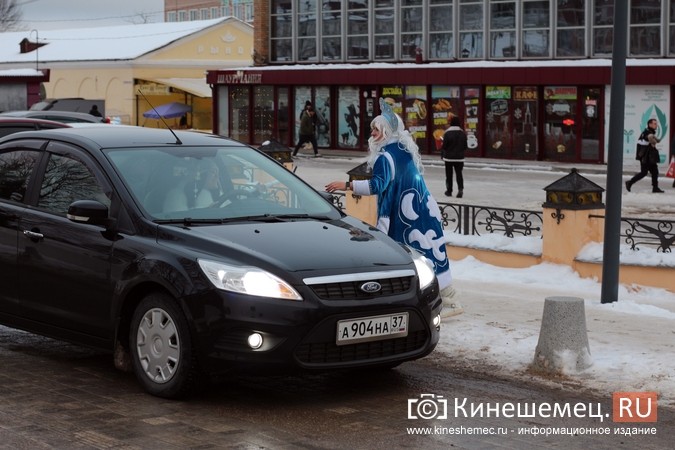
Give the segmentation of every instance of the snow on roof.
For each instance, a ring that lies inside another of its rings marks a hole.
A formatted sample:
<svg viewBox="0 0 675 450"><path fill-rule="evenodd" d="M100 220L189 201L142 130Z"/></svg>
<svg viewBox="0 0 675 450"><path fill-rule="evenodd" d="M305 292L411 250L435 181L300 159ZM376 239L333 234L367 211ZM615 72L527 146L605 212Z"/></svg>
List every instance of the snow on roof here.
<svg viewBox="0 0 675 450"><path fill-rule="evenodd" d="M39 44L45 44L37 49L40 63L46 63L56 61L85 61L130 60L164 47L177 40L199 32L228 20L239 20L232 17L208 20L179 22L169 22L88 28L60 29L37 31ZM36 39L36 30L0 33L0 65L4 63L35 63L36 57L35 51L21 54L19 44L24 38L34 43Z"/></svg>
<svg viewBox="0 0 675 450"><path fill-rule="evenodd" d="M45 75L43 71L39 70L24 68L18 69L6 69L0 70L0 77L42 77Z"/></svg>

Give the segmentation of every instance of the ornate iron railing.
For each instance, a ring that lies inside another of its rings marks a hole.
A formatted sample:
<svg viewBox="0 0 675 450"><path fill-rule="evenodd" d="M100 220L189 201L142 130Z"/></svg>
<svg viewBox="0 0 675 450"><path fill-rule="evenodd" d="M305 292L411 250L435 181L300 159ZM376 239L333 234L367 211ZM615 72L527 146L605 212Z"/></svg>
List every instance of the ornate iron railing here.
<svg viewBox="0 0 675 450"><path fill-rule="evenodd" d="M620 236L625 243L630 246L631 250L640 251L640 245L655 248L657 252L670 253L675 241L675 221L660 219L653 219L631 218L621 217L621 231ZM589 217L605 219L605 216L592 215Z"/></svg>
<svg viewBox="0 0 675 450"><path fill-rule="evenodd" d="M341 192L334 192L329 195L331 195L330 199L333 205L342 211L345 212L345 206L344 201L346 197L345 193Z"/></svg>
<svg viewBox="0 0 675 450"><path fill-rule="evenodd" d="M444 227L447 231L467 235L478 235L498 233L512 238L516 235L541 237L543 228L543 213L535 211L450 203L439 203ZM670 253L675 245L675 221L662 219L646 219L622 217L621 222L621 237L625 243L629 245L631 250L638 251L643 246L655 248L657 252ZM345 195L341 193L332 193L332 201L334 205L344 211L344 202ZM591 218L606 219L601 215L590 215Z"/></svg>
<svg viewBox="0 0 675 450"><path fill-rule="evenodd" d="M494 207L461 204L439 203L445 229L452 232L466 235L501 234L511 238L516 235L529 236L541 236L543 225L542 212Z"/></svg>

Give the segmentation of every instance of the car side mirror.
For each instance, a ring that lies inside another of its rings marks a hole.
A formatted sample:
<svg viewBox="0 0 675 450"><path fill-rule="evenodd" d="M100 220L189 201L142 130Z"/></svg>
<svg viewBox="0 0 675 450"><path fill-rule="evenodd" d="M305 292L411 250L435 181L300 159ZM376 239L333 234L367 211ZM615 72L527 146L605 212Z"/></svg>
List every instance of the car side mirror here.
<svg viewBox="0 0 675 450"><path fill-rule="evenodd" d="M108 216L108 207L100 202L93 200L77 200L68 206L67 218L73 222L108 226L110 223Z"/></svg>

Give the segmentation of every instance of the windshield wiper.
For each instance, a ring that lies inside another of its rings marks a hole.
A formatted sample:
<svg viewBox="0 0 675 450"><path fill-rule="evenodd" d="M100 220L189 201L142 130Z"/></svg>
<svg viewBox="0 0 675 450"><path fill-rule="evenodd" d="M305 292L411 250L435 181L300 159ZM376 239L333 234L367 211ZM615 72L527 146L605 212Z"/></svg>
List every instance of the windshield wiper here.
<svg viewBox="0 0 675 450"><path fill-rule="evenodd" d="M196 219L185 217L187 218L165 219L156 219L152 222L159 224L181 224L186 226L202 224L222 224L224 219Z"/></svg>
<svg viewBox="0 0 675 450"><path fill-rule="evenodd" d="M264 214L262 215L248 216L234 217L223 219L222 218L223 222L244 221L278 222L284 222L291 221L297 219L331 220L330 218L325 216L314 216L307 214Z"/></svg>
<svg viewBox="0 0 675 450"><path fill-rule="evenodd" d="M241 216L225 218L203 219L184 218L168 219L158 219L154 220L154 223L161 224L180 224L186 226L206 224L220 224L234 222L256 221L263 222L286 222L298 219L310 219L323 221L330 220L330 218L326 216L317 216L306 214L264 214L260 215Z"/></svg>

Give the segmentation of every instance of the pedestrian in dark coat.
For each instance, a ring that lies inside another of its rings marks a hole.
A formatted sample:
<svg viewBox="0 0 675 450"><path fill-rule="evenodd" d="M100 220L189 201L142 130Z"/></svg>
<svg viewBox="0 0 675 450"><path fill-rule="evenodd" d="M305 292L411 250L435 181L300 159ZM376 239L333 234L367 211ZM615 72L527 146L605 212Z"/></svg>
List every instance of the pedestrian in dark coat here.
<svg viewBox="0 0 675 450"><path fill-rule="evenodd" d="M640 162L640 171L625 183L626 189L630 192L632 187L635 183L643 178L649 173L652 179L652 193L661 193L665 192L658 187L658 164L660 160L659 152L655 145L660 141L656 137L657 119L650 119L645 129L641 134L638 139L636 150L636 157Z"/></svg>
<svg viewBox="0 0 675 450"><path fill-rule="evenodd" d="M456 177L458 191L457 198L462 198L464 187L463 170L465 157L465 153L467 149L467 137L465 132L460 126L461 122L458 116L453 116L450 122L450 126L444 134L441 150L441 156L445 164L446 186L445 196L452 196L453 188L453 171Z"/></svg>
<svg viewBox="0 0 675 450"><path fill-rule="evenodd" d="M300 148L306 143L311 143L313 147L314 155L316 157L320 156L318 152L318 146L315 134L315 130L314 119L315 113L312 107L308 105L301 118L299 133L299 139L292 155L296 156Z"/></svg>

